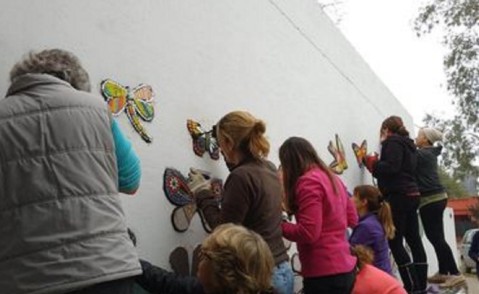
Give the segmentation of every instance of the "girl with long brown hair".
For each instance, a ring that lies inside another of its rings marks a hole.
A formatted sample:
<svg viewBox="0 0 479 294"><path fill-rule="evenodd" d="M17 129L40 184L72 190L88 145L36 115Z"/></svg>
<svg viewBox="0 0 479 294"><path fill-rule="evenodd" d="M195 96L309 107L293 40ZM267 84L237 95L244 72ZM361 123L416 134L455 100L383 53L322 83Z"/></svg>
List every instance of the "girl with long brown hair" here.
<svg viewBox="0 0 479 294"><path fill-rule="evenodd" d="M372 249L374 253L374 260L373 265L392 275L391 262L389 256L389 250L388 241L394 237L395 230L390 207L380 192L376 187L369 185L361 185L354 188L353 197L359 217L359 223L354 229L349 240L352 245L363 245Z"/></svg>
<svg viewBox="0 0 479 294"><path fill-rule="evenodd" d="M352 290L355 274L356 258L351 255L345 235L347 227L357 225L357 213L344 185L338 177L334 175L319 157L310 142L303 138L291 137L284 142L280 148L279 153L281 163L287 213L295 216L296 223L283 222L282 226L284 238L296 242L302 270L304 293L320 293L339 294L348 293Z"/></svg>

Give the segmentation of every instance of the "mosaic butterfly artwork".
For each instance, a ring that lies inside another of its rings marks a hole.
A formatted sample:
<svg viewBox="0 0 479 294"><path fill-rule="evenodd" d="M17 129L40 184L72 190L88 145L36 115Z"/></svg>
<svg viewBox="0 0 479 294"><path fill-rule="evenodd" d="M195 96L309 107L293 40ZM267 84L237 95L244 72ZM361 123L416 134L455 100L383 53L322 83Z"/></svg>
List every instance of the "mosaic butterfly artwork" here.
<svg viewBox="0 0 479 294"><path fill-rule="evenodd" d="M101 92L105 99L112 114L116 116L120 114L124 111L126 114L132 126L145 142L151 143L153 138L148 134L140 119L147 122L151 122L154 117L154 108L152 104L154 95L152 87L145 84L141 84L131 90L128 86L124 86L110 79L107 79L101 82Z"/></svg>
<svg viewBox="0 0 479 294"><path fill-rule="evenodd" d="M193 120L189 119L187 121L187 128L192 138L193 142L193 149L195 154L201 157L207 152L213 160L219 160L219 147L216 139L213 135L213 129L206 131L202 128L201 124Z"/></svg>
<svg viewBox="0 0 479 294"><path fill-rule="evenodd" d="M352 143L352 148L357 160L358 165L361 169L365 164L365 160L367 153L367 141L365 140L363 140L360 146L355 143Z"/></svg>
<svg viewBox="0 0 479 294"><path fill-rule="evenodd" d="M171 217L173 228L178 232L184 232L188 229L192 219L197 211L199 214L203 227L209 234L212 230L204 216L202 211L197 207L194 196L187 184L188 182L188 178L184 176L178 170L171 168L165 168L163 187L165 195L170 202L171 203L176 206L173 211ZM222 179L212 178L211 181L211 189L214 197L218 200L218 204L221 200L222 190Z"/></svg>
<svg viewBox="0 0 479 294"><path fill-rule="evenodd" d="M346 161L345 153L343 145L338 135L336 133L335 138L335 144L331 141L330 141L328 146L328 150L332 155L334 158L334 160L329 166L335 174L342 174L348 167L348 165Z"/></svg>
<svg viewBox="0 0 479 294"><path fill-rule="evenodd" d="M171 253L169 257L169 261L172 269L175 273L181 276L191 276L196 277L198 267L200 260L201 245L197 245L194 249L192 253L192 263L190 267L188 250L184 247L179 246L174 249Z"/></svg>

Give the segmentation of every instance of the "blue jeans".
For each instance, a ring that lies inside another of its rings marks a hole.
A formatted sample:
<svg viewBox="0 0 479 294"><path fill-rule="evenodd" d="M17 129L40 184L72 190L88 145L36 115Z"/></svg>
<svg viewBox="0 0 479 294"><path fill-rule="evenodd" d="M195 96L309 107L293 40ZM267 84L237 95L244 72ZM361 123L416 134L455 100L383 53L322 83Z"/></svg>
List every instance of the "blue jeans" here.
<svg viewBox="0 0 479 294"><path fill-rule="evenodd" d="M275 267L273 273L272 282L277 294L294 294L294 275L290 265L288 261L284 261Z"/></svg>

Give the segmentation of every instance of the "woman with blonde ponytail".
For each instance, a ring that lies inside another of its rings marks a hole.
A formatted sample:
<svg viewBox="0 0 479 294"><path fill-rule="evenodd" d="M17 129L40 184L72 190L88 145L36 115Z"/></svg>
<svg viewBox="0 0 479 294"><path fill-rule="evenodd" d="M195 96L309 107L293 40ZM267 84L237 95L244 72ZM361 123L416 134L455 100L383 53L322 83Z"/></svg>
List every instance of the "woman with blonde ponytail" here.
<svg viewBox="0 0 479 294"><path fill-rule="evenodd" d="M389 251L388 240L393 239L395 232L390 206L384 199L381 193L376 187L369 185L356 186L353 193L353 197L359 217L359 223L354 229L350 239L351 245L363 245L372 249L374 253L374 258L373 265L392 275L391 264L389 256Z"/></svg>
<svg viewBox="0 0 479 294"><path fill-rule="evenodd" d="M192 170L190 174L192 181L189 186L197 199L197 204L210 224L214 227L223 223L233 223L240 224L257 233L266 241L273 254L275 265L273 276L273 285L277 293L293 294L293 273L288 262L287 251L282 239L281 223L282 219L281 208L281 186L274 165L266 159L270 149L269 141L265 138L266 127L263 121L244 111L233 111L221 118L215 128L215 134L223 156L230 173L225 182L222 202L220 207L208 187L208 182L200 172Z"/></svg>

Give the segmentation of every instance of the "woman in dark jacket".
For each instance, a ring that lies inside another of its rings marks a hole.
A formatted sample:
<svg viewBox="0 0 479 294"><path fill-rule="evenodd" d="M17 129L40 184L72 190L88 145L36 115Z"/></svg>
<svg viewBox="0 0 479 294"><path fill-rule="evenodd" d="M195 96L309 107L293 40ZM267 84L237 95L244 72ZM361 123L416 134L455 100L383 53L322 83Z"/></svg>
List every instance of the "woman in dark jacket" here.
<svg viewBox="0 0 479 294"><path fill-rule="evenodd" d="M451 249L445 239L444 231L443 216L447 203L447 195L445 189L441 184L439 180L437 158L441 154L442 146L433 146L434 143L442 140L442 133L433 128L423 128L419 130L416 140L418 157L417 176L417 181L421 195L420 214L426 236L434 248L438 261L439 271L427 280L432 283L441 283L443 287L452 287L458 284L465 282L465 278L460 273L458 269L453 255Z"/></svg>
<svg viewBox="0 0 479 294"><path fill-rule="evenodd" d="M405 289L410 293L426 293L427 281L427 259L420 235L417 212L420 199L420 195L416 179L417 154L415 145L403 123L402 119L397 116L391 116L382 122L381 131L381 158L375 162L369 162L368 168L377 179L380 190L391 207L394 225L396 229L395 237L389 241L390 248L399 270ZM411 250L413 263L403 244L404 237Z"/></svg>

